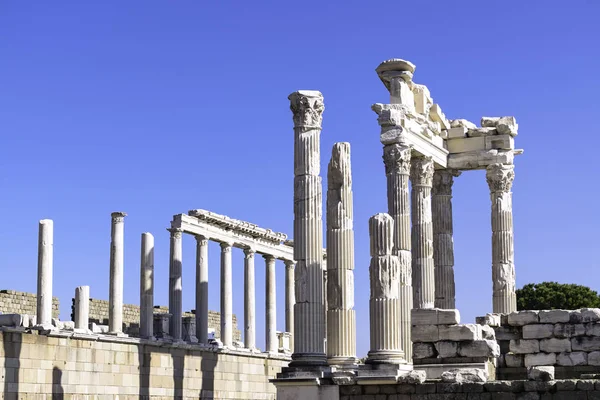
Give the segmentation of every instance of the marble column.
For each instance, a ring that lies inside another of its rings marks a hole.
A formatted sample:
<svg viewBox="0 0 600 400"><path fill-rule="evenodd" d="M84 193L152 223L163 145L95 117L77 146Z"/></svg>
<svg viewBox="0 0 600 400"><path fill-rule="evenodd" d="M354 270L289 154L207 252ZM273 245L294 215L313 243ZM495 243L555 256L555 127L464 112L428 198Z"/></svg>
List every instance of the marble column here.
<svg viewBox="0 0 600 400"><path fill-rule="evenodd" d="M290 366L294 367L326 365L325 342L325 317L323 273L322 200L322 184L320 174L320 137L322 117L324 107L322 94L317 91L297 91L289 96L294 123L294 256L297 263L295 270L295 281L296 303L294 307L294 351Z"/></svg>
<svg viewBox="0 0 600 400"><path fill-rule="evenodd" d="M49 219L39 220L38 249L37 305L37 325L45 329L50 329L52 326L52 294L53 272L53 221Z"/></svg>
<svg viewBox="0 0 600 400"><path fill-rule="evenodd" d="M80 286L75 289L74 316L75 329L89 330L89 306L90 290L89 286Z"/></svg>
<svg viewBox="0 0 600 400"><path fill-rule="evenodd" d="M124 257L124 218L127 214L123 212L113 212L111 215L111 242L110 265L109 304L109 333L118 334L122 333L123 325L123 279Z"/></svg>
<svg viewBox="0 0 600 400"><path fill-rule="evenodd" d="M413 306L412 266L411 247L411 213L410 204L409 181L411 158L411 148L400 143L392 143L384 146L383 157L387 180L388 213L394 221L394 252L398 256L400 264L400 287L399 292L400 300L400 322L399 326L401 347L405 353L405 357L408 362L412 361L411 318L411 310Z"/></svg>
<svg viewBox="0 0 600 400"><path fill-rule="evenodd" d="M354 307L354 242L353 219L353 201L350 154L350 143L337 143L333 145L332 154L328 168L327 215L327 258L327 360L329 365L352 366L356 365L356 317Z"/></svg>
<svg viewBox="0 0 600 400"><path fill-rule="evenodd" d="M276 263L276 259L271 255L263 255L266 266L266 282L265 286L266 290L265 303L266 316L265 323L266 352L276 353L278 351L278 347L276 329L276 273L275 269Z"/></svg>
<svg viewBox="0 0 600 400"><path fill-rule="evenodd" d="M433 231L431 197L431 192L434 169L434 164L431 157L420 157L412 159L411 164L410 178L412 187L411 195L412 213L412 246L411 250L412 256L413 308L433 308L435 303L435 287L433 245Z"/></svg>
<svg viewBox="0 0 600 400"><path fill-rule="evenodd" d="M294 315L295 295L294 276L295 262L292 260L285 260L285 326L285 330L291 334L290 339L290 348L293 353L294 350Z"/></svg>
<svg viewBox="0 0 600 400"><path fill-rule="evenodd" d="M459 176L460 172L456 170L446 169L435 171L433 176L432 197L433 239L435 282L435 307L445 309L455 309L454 249L453 238L452 190L454 178Z"/></svg>
<svg viewBox="0 0 600 400"><path fill-rule="evenodd" d="M221 341L224 346L232 346L233 340L232 299L232 243L224 242L220 243L221 249L221 263L220 312Z"/></svg>
<svg viewBox="0 0 600 400"><path fill-rule="evenodd" d="M491 214L492 236L492 270L493 292L493 313L509 313L517 310L515 289L516 283L514 261L513 225L512 206L512 194L511 190L514 179L514 165L500 164L488 165L486 176L491 195L492 210Z"/></svg>
<svg viewBox="0 0 600 400"><path fill-rule="evenodd" d="M150 233L143 233L141 237L141 258L140 281L140 338L153 338L153 332L154 288L154 236Z"/></svg>
<svg viewBox="0 0 600 400"><path fill-rule="evenodd" d="M398 329L401 303L400 294L400 260L393 250L394 224L393 218L389 214L379 213L369 219L370 246L371 262L369 267L370 281L370 349L366 363L374 364L398 364L405 363L404 354L400 344L401 333Z"/></svg>
<svg viewBox="0 0 600 400"><path fill-rule="evenodd" d="M169 330L170 334L174 341L182 341L182 318L183 314L182 301L182 229L178 228L169 228L170 236L170 258L169 281L169 312L171 315Z"/></svg>
<svg viewBox="0 0 600 400"><path fill-rule="evenodd" d="M199 235L195 237L197 242L196 249L196 296L195 300L196 304L195 316L196 324L196 335L198 342L204 344L208 343L208 296L209 292L208 283L208 239L203 236Z"/></svg>
<svg viewBox="0 0 600 400"><path fill-rule="evenodd" d="M256 349L256 317L255 278L255 250L252 248L245 248L244 251L245 256L244 261L244 344L247 349Z"/></svg>

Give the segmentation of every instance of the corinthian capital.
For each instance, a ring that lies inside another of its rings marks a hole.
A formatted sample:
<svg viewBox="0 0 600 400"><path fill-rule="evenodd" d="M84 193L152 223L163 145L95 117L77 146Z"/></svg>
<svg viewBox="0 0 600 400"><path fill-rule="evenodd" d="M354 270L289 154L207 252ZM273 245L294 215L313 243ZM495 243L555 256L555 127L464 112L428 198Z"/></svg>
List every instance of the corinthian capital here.
<svg viewBox="0 0 600 400"><path fill-rule="evenodd" d="M170 233L172 238L179 239L183 236L182 235L183 230L180 228L169 228L171 229L167 229Z"/></svg>
<svg viewBox="0 0 600 400"><path fill-rule="evenodd" d="M298 91L289 95L290 105L293 115L294 124L296 128L302 128L306 130L317 129L321 129L322 115L324 110L323 95L318 91Z"/></svg>
<svg viewBox="0 0 600 400"><path fill-rule="evenodd" d="M410 171L411 157L411 148L400 144L392 144L384 146L384 151L383 158L386 171L386 174L394 173L408 175Z"/></svg>
<svg viewBox="0 0 600 400"><path fill-rule="evenodd" d="M491 192L510 192L514 178L514 165L502 164L493 164L487 167L486 177L487 182Z"/></svg>
<svg viewBox="0 0 600 400"><path fill-rule="evenodd" d="M434 165L432 157L428 157L425 156L412 159L411 166L410 177L412 185L425 186L432 186L432 182L434 173Z"/></svg>
<svg viewBox="0 0 600 400"><path fill-rule="evenodd" d="M443 170L437 170L434 172L433 179L432 194L437 195L452 195L452 191L453 181L454 177L458 177L462 172L456 170L450 169L445 169Z"/></svg>
<svg viewBox="0 0 600 400"><path fill-rule="evenodd" d="M114 212L110 214L112 215L111 216L113 223L120 223L124 221L124 217L128 215L124 212Z"/></svg>

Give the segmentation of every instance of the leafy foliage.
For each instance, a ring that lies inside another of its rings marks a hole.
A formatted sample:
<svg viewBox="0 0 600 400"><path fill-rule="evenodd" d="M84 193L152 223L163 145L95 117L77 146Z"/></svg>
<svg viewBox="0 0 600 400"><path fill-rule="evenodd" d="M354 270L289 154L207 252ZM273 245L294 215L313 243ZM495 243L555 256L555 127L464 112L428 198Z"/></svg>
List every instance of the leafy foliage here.
<svg viewBox="0 0 600 400"><path fill-rule="evenodd" d="M565 309L570 310L582 308L600 308L600 297L597 292L585 286L573 284L561 284L557 282L544 282L536 284L527 284L521 289L516 290L517 302L517 310L536 310Z"/></svg>

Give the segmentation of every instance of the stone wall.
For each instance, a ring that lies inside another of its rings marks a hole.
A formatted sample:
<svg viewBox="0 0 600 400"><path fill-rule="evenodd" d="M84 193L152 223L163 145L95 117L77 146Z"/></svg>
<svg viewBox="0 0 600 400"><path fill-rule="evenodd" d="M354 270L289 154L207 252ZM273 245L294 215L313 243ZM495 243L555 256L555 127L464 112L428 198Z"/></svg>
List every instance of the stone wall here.
<svg viewBox="0 0 600 400"><path fill-rule="evenodd" d="M37 315L37 298L36 294L15 291L13 290L0 290L0 312L6 314L20 314ZM58 318L59 314L59 299L53 296L52 314L53 318Z"/></svg>
<svg viewBox="0 0 600 400"><path fill-rule="evenodd" d="M104 336L83 336L59 334L55 336L46 336L3 328L0 332L0 388L4 390L0 397L6 399L47 399L51 398L69 399L124 400L195 399L275 399L275 388L268 380L274 377L290 360L284 357L275 358L247 351L221 350L208 346L179 344L175 345L162 342Z"/></svg>
<svg viewBox="0 0 600 400"><path fill-rule="evenodd" d="M128 334L137 336L139 331L140 309L139 305L124 304L123 309L123 331ZM108 325L109 306L109 302L105 300L90 299L89 321L102 325ZM209 329L214 329L215 334L215 338L220 338L220 313L215 311L209 311L208 325ZM241 332L237 327L237 318L234 313L233 318L234 331L232 340L237 341L241 341ZM168 307L164 306L154 306L154 313L168 313ZM193 310L190 312L184 312L183 316L192 317L195 315ZM71 308L71 318L73 321L74 299L73 297Z"/></svg>

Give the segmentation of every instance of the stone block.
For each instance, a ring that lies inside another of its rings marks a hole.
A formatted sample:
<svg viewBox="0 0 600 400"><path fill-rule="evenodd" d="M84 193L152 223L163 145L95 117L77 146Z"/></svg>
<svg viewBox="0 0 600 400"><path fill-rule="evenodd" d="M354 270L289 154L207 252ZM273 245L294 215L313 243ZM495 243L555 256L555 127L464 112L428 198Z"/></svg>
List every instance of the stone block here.
<svg viewBox="0 0 600 400"><path fill-rule="evenodd" d="M537 353L540 351L539 346L539 340L525 340L521 339L519 340L511 340L509 346L511 352L517 354L526 354Z"/></svg>
<svg viewBox="0 0 600 400"><path fill-rule="evenodd" d="M527 376L529 380L533 381L537 381L546 382L554 380L555 376L555 368L552 366L532 366L527 368Z"/></svg>
<svg viewBox="0 0 600 400"><path fill-rule="evenodd" d="M523 311L519 311L513 312L508 315L508 324L512 326L522 326L531 324L535 324L539 322L539 312L535 310L527 310Z"/></svg>
<svg viewBox="0 0 600 400"><path fill-rule="evenodd" d="M428 113L432 103L432 100L429 89L424 85L417 84L413 84L412 90L414 95L415 109L416 112L424 115Z"/></svg>
<svg viewBox="0 0 600 400"><path fill-rule="evenodd" d="M507 134L512 136L516 136L518 132L518 125L515 118L511 116L502 117L498 120L496 124L496 128L499 134Z"/></svg>
<svg viewBox="0 0 600 400"><path fill-rule="evenodd" d="M471 137L469 138L464 138L448 139L446 142L447 146L447 150L451 153L461 153L475 151L486 150L484 137Z"/></svg>
<svg viewBox="0 0 600 400"><path fill-rule="evenodd" d="M568 323L570 320L570 310L540 310L539 313L539 323L550 323L554 324L559 323Z"/></svg>
<svg viewBox="0 0 600 400"><path fill-rule="evenodd" d="M495 341L491 340L477 340L470 342L461 342L459 345L458 354L463 357L467 357L480 358L478 357L497 358L500 354L500 350L499 346Z"/></svg>
<svg viewBox="0 0 600 400"><path fill-rule="evenodd" d="M438 309L411 309L411 324L415 326L426 325L438 325Z"/></svg>
<svg viewBox="0 0 600 400"><path fill-rule="evenodd" d="M434 325L423 325L421 326L412 326L411 331L412 342L436 342L440 340L438 326Z"/></svg>
<svg viewBox="0 0 600 400"><path fill-rule="evenodd" d="M512 368L523 367L524 365L524 356L521 354L508 353L504 355L505 361L506 366Z"/></svg>
<svg viewBox="0 0 600 400"><path fill-rule="evenodd" d="M479 128L469 129L467 133L467 137L482 137L496 135L497 133L496 128L490 127L483 127Z"/></svg>
<svg viewBox="0 0 600 400"><path fill-rule="evenodd" d="M486 370L477 368L460 368L442 372L441 376L442 382L449 383L474 383L479 382L486 383L488 378L488 373Z"/></svg>
<svg viewBox="0 0 600 400"><path fill-rule="evenodd" d="M478 127L473 123L465 119L455 119L450 121L451 126L452 128L457 127L464 127L468 129L474 129Z"/></svg>
<svg viewBox="0 0 600 400"><path fill-rule="evenodd" d="M588 364L588 353L584 352L564 352L557 355L557 365L562 366L580 366Z"/></svg>
<svg viewBox="0 0 600 400"><path fill-rule="evenodd" d="M522 331L522 335L523 339L537 339L548 338L553 336L554 328L554 324L534 324L532 325L527 325L523 326Z"/></svg>
<svg viewBox="0 0 600 400"><path fill-rule="evenodd" d="M584 324L585 328L585 332L586 336L600 336L600 324L592 322L593 323L588 323Z"/></svg>
<svg viewBox="0 0 600 400"><path fill-rule="evenodd" d="M600 350L600 337L589 337L581 336L577 337L571 338L571 345L573 351L585 351L587 352ZM589 357L588 360L589 362Z"/></svg>
<svg viewBox="0 0 600 400"><path fill-rule="evenodd" d="M504 326L501 326L494 328L495 334L497 340L517 340L522 339L521 329L518 327Z"/></svg>
<svg viewBox="0 0 600 400"><path fill-rule="evenodd" d="M538 366L551 366L556 364L556 353L536 353L534 354L526 354L524 357L524 363L525 367Z"/></svg>
<svg viewBox="0 0 600 400"><path fill-rule="evenodd" d="M441 126L442 129L450 129L451 126L450 123L441 109L441 107L437 104L433 104L429 110L429 115L431 119L435 122L439 122Z"/></svg>
<svg viewBox="0 0 600 400"><path fill-rule="evenodd" d="M581 310L581 318L583 323L600 321L600 309L596 308L584 308L582 309Z"/></svg>
<svg viewBox="0 0 600 400"><path fill-rule="evenodd" d="M496 127L500 119L500 117L482 117L480 123L482 127Z"/></svg>
<svg viewBox="0 0 600 400"><path fill-rule="evenodd" d="M571 340L566 338L562 339L556 338L551 338L545 339L540 340L540 351L550 353L571 352Z"/></svg>
<svg viewBox="0 0 600 400"><path fill-rule="evenodd" d="M457 357L458 354L459 342L447 341L440 341L435 343L435 347L440 357L443 358Z"/></svg>
<svg viewBox="0 0 600 400"><path fill-rule="evenodd" d="M496 339L494 330L491 326L487 325L483 325L481 326L482 332L482 338L488 340L494 340Z"/></svg>
<svg viewBox="0 0 600 400"><path fill-rule="evenodd" d="M495 135L491 136L485 136L485 143L486 149L500 149L507 150L514 149L514 138L509 135Z"/></svg>
<svg viewBox="0 0 600 400"><path fill-rule="evenodd" d="M436 351L433 343L423 343L417 342L413 344L413 359L421 359L435 357L436 355Z"/></svg>
<svg viewBox="0 0 600 400"><path fill-rule="evenodd" d="M499 150L494 149L492 150L485 150L463 153L452 153L448 155L448 159L447 168L458 169L477 169L486 167L492 164L500 163L505 164L511 164L514 162L515 152L511 151Z"/></svg>
<svg viewBox="0 0 600 400"><path fill-rule="evenodd" d="M449 325L460 324L460 315L459 310L455 309L438 309L438 325Z"/></svg>
<svg viewBox="0 0 600 400"><path fill-rule="evenodd" d="M447 130L447 135L448 139L463 138L465 138L468 130L466 127L459 126L461 127L453 127Z"/></svg>
<svg viewBox="0 0 600 400"><path fill-rule="evenodd" d="M439 326L439 340L446 341L463 341L482 340L482 334L481 325L473 324L463 324L461 325L457 325Z"/></svg>
<svg viewBox="0 0 600 400"><path fill-rule="evenodd" d="M586 330L585 325L581 324L574 324L568 323L570 324L555 324L553 333L555 337L562 338L568 338L580 336L584 336L586 334Z"/></svg>

